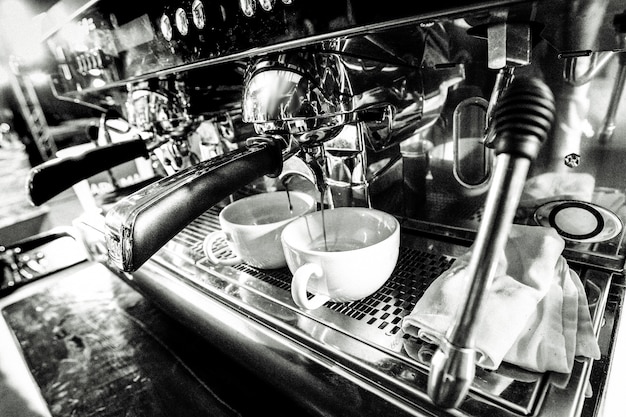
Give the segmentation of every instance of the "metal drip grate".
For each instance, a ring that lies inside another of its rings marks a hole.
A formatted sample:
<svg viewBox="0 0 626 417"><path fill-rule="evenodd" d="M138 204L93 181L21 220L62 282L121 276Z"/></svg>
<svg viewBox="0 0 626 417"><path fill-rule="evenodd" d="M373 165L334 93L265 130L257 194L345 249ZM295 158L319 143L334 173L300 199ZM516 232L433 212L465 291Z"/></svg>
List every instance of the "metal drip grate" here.
<svg viewBox="0 0 626 417"><path fill-rule="evenodd" d="M402 247L400 250L399 259L395 269L388 281L375 293L363 299L347 303L326 303L325 307L373 326L390 334L395 334L399 332L401 319L410 313L418 300L435 279L451 266L454 258L447 256L428 253ZM291 272L286 268L269 272L256 269L243 263L232 267L236 270L247 273L257 278L287 291L291 289Z"/></svg>
<svg viewBox="0 0 626 417"><path fill-rule="evenodd" d="M199 274L188 279L212 292L228 292L229 300L245 311L248 305L252 314L259 310L281 321L279 330L292 329L304 332L335 353L341 352L341 357L353 358L361 364L369 364L379 371L390 375L395 382L421 391L426 383L423 371L429 367L434 346L403 332L401 326L403 318L412 312L417 302L437 277L450 268L458 255L467 251L466 246L425 237L417 243L409 231L405 230L397 264L390 278L377 292L366 298L348 303L326 303L323 308L312 311L303 311L283 305L289 301L292 275L288 268L270 271L256 269L244 263L217 270L218 275ZM503 416L516 415L533 415L543 404L554 377L551 373L537 374L504 363L496 372L477 368L474 389L481 401L464 403L469 415L484 415L485 402L503 411ZM175 241L195 250L193 258L202 271L210 271L211 265L202 252L202 243L208 233L219 230L219 208L214 208L202 215L176 237ZM585 283L595 328L599 328L611 273L577 267L576 271ZM587 367L582 362L572 371L575 378L586 378ZM480 213L473 205L467 212ZM388 363L394 363L393 370L388 368ZM417 370L415 360L422 369ZM258 292L265 293L260 298Z"/></svg>
<svg viewBox="0 0 626 417"><path fill-rule="evenodd" d="M182 231L173 238L173 242L180 244L201 256L203 255L202 245L205 237L212 231L220 230L219 218L218 217L221 210L219 207L212 207L196 219Z"/></svg>
<svg viewBox="0 0 626 417"><path fill-rule="evenodd" d="M452 265L454 257L421 251L401 246L397 265L389 280L377 292L366 298L348 303L327 303L325 307L339 313L364 322L389 334L395 334L399 332L402 318L410 313L418 300L434 280ZM175 239L180 242L184 242L201 253L202 240L207 233L219 229L218 209L211 209L193 222L189 227L178 235ZM292 275L288 268L269 271L254 268L244 263L231 267L238 271L246 273L260 280L290 292ZM205 231L204 235L198 234L197 231Z"/></svg>

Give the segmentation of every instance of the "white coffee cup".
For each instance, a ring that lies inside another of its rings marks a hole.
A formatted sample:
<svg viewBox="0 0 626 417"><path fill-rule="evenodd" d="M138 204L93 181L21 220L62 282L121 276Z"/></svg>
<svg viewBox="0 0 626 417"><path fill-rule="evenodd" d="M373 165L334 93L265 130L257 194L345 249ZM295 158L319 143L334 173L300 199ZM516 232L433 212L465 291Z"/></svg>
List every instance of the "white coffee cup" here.
<svg viewBox="0 0 626 417"><path fill-rule="evenodd" d="M322 212L310 213L290 223L283 231L281 237L288 267L293 275L291 291L294 302L303 309L312 310L322 306L326 301L345 302L362 299L374 293L386 282L395 268L399 253L400 239L400 225L394 216L379 210L356 207L342 207ZM324 236L323 219L326 226L326 240ZM307 292L314 294L310 300L307 296Z"/></svg>
<svg viewBox="0 0 626 417"><path fill-rule="evenodd" d="M262 269L274 269L286 266L284 254L281 243L281 232L287 224L300 216L314 211L317 203L313 197L305 193L294 191L278 191L276 192L258 194L237 200L226 206L219 214L219 221L221 230L210 233L203 242L203 249L205 254L213 264L232 265L243 262L251 266ZM233 256L221 257L216 253L214 243L219 239L225 239Z"/></svg>

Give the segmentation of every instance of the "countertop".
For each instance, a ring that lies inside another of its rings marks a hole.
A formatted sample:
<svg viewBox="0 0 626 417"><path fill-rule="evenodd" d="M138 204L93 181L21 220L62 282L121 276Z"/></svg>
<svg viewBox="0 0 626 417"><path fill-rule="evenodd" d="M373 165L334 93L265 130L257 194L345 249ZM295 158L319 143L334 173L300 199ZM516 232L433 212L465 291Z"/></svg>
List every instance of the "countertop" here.
<svg viewBox="0 0 626 417"><path fill-rule="evenodd" d="M268 413L272 415L306 415L306 411L281 396L256 377L226 358L208 343L166 315L101 264L85 262L28 285L0 300L2 315L0 322L0 416L152 416L240 416Z"/></svg>

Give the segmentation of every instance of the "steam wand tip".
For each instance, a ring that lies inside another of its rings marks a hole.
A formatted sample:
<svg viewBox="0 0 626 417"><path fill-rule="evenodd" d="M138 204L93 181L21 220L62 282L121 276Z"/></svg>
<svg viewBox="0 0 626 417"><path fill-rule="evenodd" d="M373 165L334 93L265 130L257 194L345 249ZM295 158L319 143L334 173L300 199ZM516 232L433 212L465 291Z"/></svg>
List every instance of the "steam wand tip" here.
<svg viewBox="0 0 626 417"><path fill-rule="evenodd" d="M427 388L429 396L436 405L446 409L456 408L462 403L468 392L474 378L475 372L475 353L474 349L455 346L446 339L443 339L432 358Z"/></svg>

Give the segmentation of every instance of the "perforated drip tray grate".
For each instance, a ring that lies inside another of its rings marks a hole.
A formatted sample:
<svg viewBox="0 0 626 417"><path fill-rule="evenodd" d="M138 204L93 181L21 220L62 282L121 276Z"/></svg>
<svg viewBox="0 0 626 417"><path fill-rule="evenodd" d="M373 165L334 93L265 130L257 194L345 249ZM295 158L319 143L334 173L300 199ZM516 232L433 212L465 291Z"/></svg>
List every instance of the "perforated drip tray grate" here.
<svg viewBox="0 0 626 417"><path fill-rule="evenodd" d="M425 252L401 246L398 262L390 278L377 292L366 298L348 303L326 303L325 308L366 323L379 329L388 334L397 334L400 330L400 323L403 317L409 314L424 292L436 278L449 268L455 259L451 256ZM194 233L197 229L208 232L219 229L219 222L214 219L219 213L218 209L213 208L198 219L174 239L195 249L201 254L202 240L196 241L201 236ZM237 271L248 274L262 281L289 292L291 287L292 274L287 267L269 272L252 267L244 263L240 263L231 268ZM227 246L222 242L218 242L218 246Z"/></svg>
<svg viewBox="0 0 626 417"><path fill-rule="evenodd" d="M302 311L294 305L290 295L291 273L287 268L269 271L256 269L243 263L230 267L214 266L198 252L196 265L201 271L196 276L186 277L197 286L237 304L238 309L248 310L252 316L255 311L262 311L280 321L281 332L291 326L296 333L305 332L326 348L339 349L341 357L352 357L355 362L360 361L385 373L393 372L392 379L407 389L425 392L425 380L433 351L433 346L405 334L401 329L402 318L411 313L416 303L435 279L448 269L456 258L468 248L432 238L408 238L404 236L397 265L389 280L374 294L364 299L348 303L326 303L323 307L313 311ZM496 372L478 369L473 388L482 405L485 401L504 411L492 415L527 415L535 413L545 397L551 382L567 382L567 376L534 373L504 365ZM593 312L603 311L611 278L610 274L593 269L578 268L577 272L586 283L596 329L600 327L601 315ZM173 242L201 249L202 237L198 230L209 232L219 228L218 209L212 209L199 218L186 230L174 238ZM482 415L486 410L468 410L468 415ZM476 402L467 402L464 407L476 407ZM574 373L582 373L578 363ZM216 284L215 279L229 281ZM410 370L400 372L394 368Z"/></svg>
<svg viewBox="0 0 626 417"><path fill-rule="evenodd" d="M348 303L325 303L326 308L352 318L366 323L390 334L395 334L399 332L401 319L411 312L417 301L432 282L443 272L449 268L454 259L449 256L420 252L403 246L400 251L399 261L390 279L377 292L366 298ZM246 273L285 290L290 291L292 275L287 268L275 270L270 273L256 269L242 263L233 268Z"/></svg>

